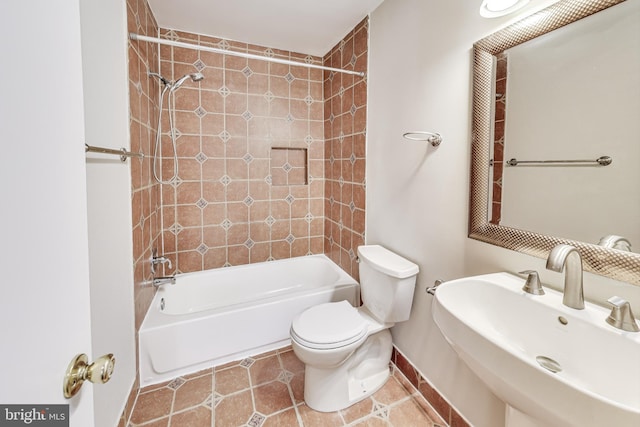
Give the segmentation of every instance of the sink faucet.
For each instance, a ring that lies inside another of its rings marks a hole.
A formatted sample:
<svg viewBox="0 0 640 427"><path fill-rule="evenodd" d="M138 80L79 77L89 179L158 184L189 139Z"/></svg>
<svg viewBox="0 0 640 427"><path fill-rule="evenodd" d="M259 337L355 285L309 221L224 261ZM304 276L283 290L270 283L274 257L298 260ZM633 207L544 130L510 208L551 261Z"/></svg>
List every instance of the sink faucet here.
<svg viewBox="0 0 640 427"><path fill-rule="evenodd" d="M583 281L582 264L581 256L575 247L565 244L561 244L554 247L549 254L546 265L547 269L558 272L565 271L563 304L574 309L584 309Z"/></svg>

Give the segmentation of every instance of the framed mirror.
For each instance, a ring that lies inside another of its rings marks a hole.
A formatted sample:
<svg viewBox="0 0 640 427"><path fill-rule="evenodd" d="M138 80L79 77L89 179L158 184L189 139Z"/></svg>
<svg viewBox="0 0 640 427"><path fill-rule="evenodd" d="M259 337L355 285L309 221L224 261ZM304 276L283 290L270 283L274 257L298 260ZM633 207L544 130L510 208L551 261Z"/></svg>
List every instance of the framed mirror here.
<svg viewBox="0 0 640 427"><path fill-rule="evenodd" d="M505 104L507 110L502 110L499 101L506 95L507 100L515 98L517 85L505 86L499 81L504 75L516 82L516 76L507 72L503 62L514 49L535 43L583 23L609 14L614 6L623 4L626 0L564 0L490 35L474 44L472 145L469 237L488 243L545 259L555 245L563 243L575 246L581 254L585 271L640 286L640 254L631 252L628 247L614 245L628 240L615 231L597 230L603 236L600 240L575 234L564 226L560 228L539 228L525 221L519 224L518 220L502 221L500 207L496 208L495 201L504 202L500 186L494 191L495 183L506 184L509 177L502 175L510 159L502 158L501 148L496 150L495 141L507 135L520 135L503 139L505 152L514 147L518 141L529 157L539 153L540 158L522 158L517 160L547 160L542 143L552 139L547 135L566 132L564 139L580 138L581 127L558 132L547 130L549 120L531 118L540 134L532 141L522 143L523 135L535 134L530 129L524 132L505 132L505 127L514 127L515 120L508 122L509 118L518 116ZM582 184L584 176L591 176L602 188L603 194L616 193L624 185L640 201L640 191L636 179L629 188L628 182L603 180L602 176L612 175L613 168L597 163L549 165L512 168L529 173L534 171L552 183L542 187L542 196L550 187L561 187L556 184L572 180ZM553 202L536 200L542 197L534 193L534 187L521 189L524 196L516 205L522 206L536 217ZM584 210L571 214L566 207L552 210L558 217L548 218L545 222L555 224L568 217L567 225L582 220ZM629 160L635 163L632 168L640 170L637 164L640 160L636 154L617 155L618 162ZM575 198L575 191L566 190L562 197L566 198L570 205L581 206L582 201ZM566 160L590 160L589 154L578 151L571 156L558 156ZM615 219L614 223L630 222L631 234L640 231L640 217L634 217L635 222ZM559 99L569 102L582 103L577 96L559 95ZM607 143L603 142L593 160L606 155ZM551 152L565 149L559 143L553 142ZM548 86L558 85L560 79L542 82ZM638 43L637 19L633 18L636 26L633 35ZM634 139L625 143L638 146L638 134ZM596 81L591 77L592 84L607 85L605 81ZM591 226L597 221L586 219L585 224ZM601 92L591 96L596 100L602 97ZM506 119L507 126L500 124L498 119ZM635 250L640 249L640 241L636 241ZM536 86L527 82L520 87ZM553 101L546 109L556 105L558 101ZM598 186L589 184L581 187L588 188ZM526 106L526 112L532 111L532 107ZM511 178L510 185L518 180ZM629 178L621 175L620 180ZM562 92L555 86L555 92ZM612 156L616 166L616 156Z"/></svg>

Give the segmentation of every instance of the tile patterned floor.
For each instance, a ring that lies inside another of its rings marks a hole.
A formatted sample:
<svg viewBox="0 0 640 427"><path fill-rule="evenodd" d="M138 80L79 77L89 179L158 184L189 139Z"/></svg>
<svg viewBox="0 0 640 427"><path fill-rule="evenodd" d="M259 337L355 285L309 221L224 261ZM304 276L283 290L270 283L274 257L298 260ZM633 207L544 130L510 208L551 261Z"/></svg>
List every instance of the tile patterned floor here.
<svg viewBox="0 0 640 427"><path fill-rule="evenodd" d="M391 365L392 375L387 383L372 396L344 410L331 413L316 412L305 405L303 399L304 377L304 364L298 360L289 346L282 349L223 365L142 389L135 404L128 427L296 427L322 427L345 426L374 427L380 426L403 427L437 427L446 425L423 397L395 366Z"/></svg>

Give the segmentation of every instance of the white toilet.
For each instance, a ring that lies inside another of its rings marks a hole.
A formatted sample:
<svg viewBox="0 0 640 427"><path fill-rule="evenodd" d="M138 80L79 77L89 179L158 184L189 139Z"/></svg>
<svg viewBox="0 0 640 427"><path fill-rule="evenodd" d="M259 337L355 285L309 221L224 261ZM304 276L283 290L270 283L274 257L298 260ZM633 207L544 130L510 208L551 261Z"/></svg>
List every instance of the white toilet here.
<svg viewBox="0 0 640 427"><path fill-rule="evenodd" d="M299 359L306 365L304 395L305 402L312 409L323 412L330 412L343 409L371 395L385 383L390 374L389 365L392 349L392 341L389 328L397 322L408 320L410 314L418 266L381 246L371 245L358 247L362 307L355 308L346 301L321 304L307 309L293 320L290 332L293 350Z"/></svg>

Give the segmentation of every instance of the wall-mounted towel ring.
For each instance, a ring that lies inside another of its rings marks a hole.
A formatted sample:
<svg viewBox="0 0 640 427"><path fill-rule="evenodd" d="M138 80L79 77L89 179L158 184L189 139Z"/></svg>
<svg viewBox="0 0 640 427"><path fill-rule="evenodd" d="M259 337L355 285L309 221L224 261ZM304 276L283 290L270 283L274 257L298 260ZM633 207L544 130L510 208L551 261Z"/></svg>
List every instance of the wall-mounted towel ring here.
<svg viewBox="0 0 640 427"><path fill-rule="evenodd" d="M436 147L439 146L443 139L439 133L424 131L413 131L409 132L403 133L403 137L410 140L421 141L425 141L429 142L432 146Z"/></svg>

